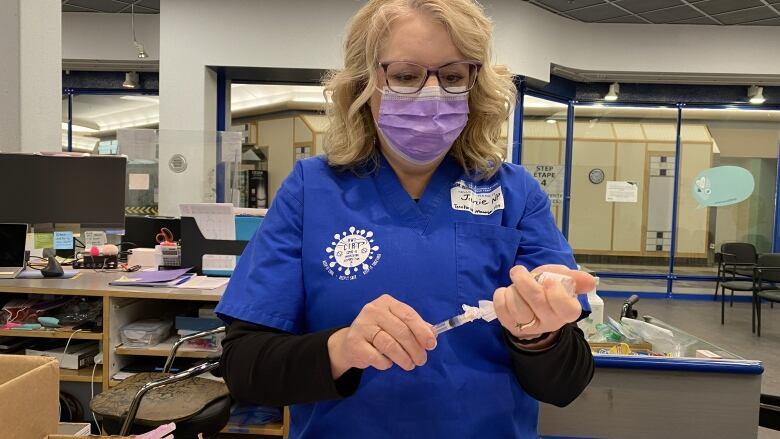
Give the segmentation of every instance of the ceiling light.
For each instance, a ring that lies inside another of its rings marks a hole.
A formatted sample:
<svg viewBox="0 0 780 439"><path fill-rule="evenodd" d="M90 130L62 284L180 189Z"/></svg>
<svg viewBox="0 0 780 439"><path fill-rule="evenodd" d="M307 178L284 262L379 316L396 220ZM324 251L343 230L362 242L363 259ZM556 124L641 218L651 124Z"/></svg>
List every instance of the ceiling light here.
<svg viewBox="0 0 780 439"><path fill-rule="evenodd" d="M142 43L135 41L134 42L135 46L138 51L138 58L147 58L148 56L145 51Z"/></svg>
<svg viewBox="0 0 780 439"><path fill-rule="evenodd" d="M134 19L134 3L131 3L131 26L132 32L133 42L138 52L138 58L147 58L148 56L145 51L143 44L137 41L135 32Z"/></svg>
<svg viewBox="0 0 780 439"><path fill-rule="evenodd" d="M72 129L72 133L73 132L94 133L99 131L98 129L94 129L94 128L83 126L84 125L71 124ZM63 122L61 125L62 129L63 130L67 131L68 129L68 123Z"/></svg>
<svg viewBox="0 0 780 439"><path fill-rule="evenodd" d="M609 92L604 96L604 100L609 101L617 101L620 88L619 83L615 82L611 84L609 88Z"/></svg>
<svg viewBox="0 0 780 439"><path fill-rule="evenodd" d="M139 77L137 73L135 72L127 72L126 75L125 80L122 85L123 86L121 87L134 89L139 87Z"/></svg>
<svg viewBox="0 0 780 439"><path fill-rule="evenodd" d="M551 117L548 118L544 121L549 124L556 124L557 122L556 120Z"/></svg>
<svg viewBox="0 0 780 439"><path fill-rule="evenodd" d="M121 100L132 101L145 102L159 104L159 98L155 96L141 96L128 95L124 96L119 97Z"/></svg>
<svg viewBox="0 0 780 439"><path fill-rule="evenodd" d="M763 95L763 87L757 86L753 86L749 87L748 94L750 104L762 104L766 101Z"/></svg>

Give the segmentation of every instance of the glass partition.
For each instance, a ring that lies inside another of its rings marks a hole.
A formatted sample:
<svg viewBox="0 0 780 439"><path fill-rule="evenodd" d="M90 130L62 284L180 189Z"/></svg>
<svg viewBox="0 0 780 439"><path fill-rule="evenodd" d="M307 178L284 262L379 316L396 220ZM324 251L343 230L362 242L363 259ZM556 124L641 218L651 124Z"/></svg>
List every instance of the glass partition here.
<svg viewBox="0 0 780 439"><path fill-rule="evenodd" d="M741 242L752 244L758 253L772 252L777 180L777 160L780 141L780 111L726 108L722 109L685 108L682 112L681 147L681 174L679 180L677 235L674 272L682 276L713 277L718 273L715 254L724 242ZM714 279L709 281L685 279L675 282L674 292L713 294L714 290Z"/></svg>
<svg viewBox="0 0 780 439"><path fill-rule="evenodd" d="M128 156L127 214L178 216L180 203L224 202L239 205L239 167L241 160L241 133L229 131L223 132L212 132L177 130L126 129L118 131L118 153Z"/></svg>
<svg viewBox="0 0 780 439"><path fill-rule="evenodd" d="M569 240L578 262L592 272L607 273L602 280L600 290L666 292L672 229L672 214L677 108L655 107L608 107L594 106L576 106L572 156ZM618 278L609 277L609 273L631 274Z"/></svg>
<svg viewBox="0 0 780 439"><path fill-rule="evenodd" d="M565 146L568 108L566 104L527 95L524 98L521 162L528 172L537 180L547 193L550 199L552 212L560 230L562 226L563 212Z"/></svg>

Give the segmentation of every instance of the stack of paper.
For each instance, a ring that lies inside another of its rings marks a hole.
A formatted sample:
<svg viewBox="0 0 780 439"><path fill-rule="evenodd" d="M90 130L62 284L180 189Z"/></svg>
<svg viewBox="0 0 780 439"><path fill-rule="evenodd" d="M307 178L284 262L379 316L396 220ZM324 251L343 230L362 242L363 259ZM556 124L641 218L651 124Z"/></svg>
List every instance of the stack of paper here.
<svg viewBox="0 0 780 439"><path fill-rule="evenodd" d="M116 280L108 283L109 285L116 286L132 286L155 287L174 287L187 281L193 276L187 273L192 267L173 270L153 271L138 272L130 276L124 276Z"/></svg>

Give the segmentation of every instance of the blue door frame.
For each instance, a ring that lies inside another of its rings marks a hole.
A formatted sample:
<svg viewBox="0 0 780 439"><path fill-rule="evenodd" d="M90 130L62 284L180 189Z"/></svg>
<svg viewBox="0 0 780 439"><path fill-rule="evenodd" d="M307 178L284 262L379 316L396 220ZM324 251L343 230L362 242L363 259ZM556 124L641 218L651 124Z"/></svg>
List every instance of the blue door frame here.
<svg viewBox="0 0 780 439"><path fill-rule="evenodd" d="M638 293L642 297L693 300L709 299L709 295L673 293L674 281L679 280L704 282L717 280L716 276L681 275L675 273L675 260L677 236L681 144L681 133L684 108L759 110L780 111L780 106L771 105L727 104L703 104L679 102L673 105L638 102L623 103L602 101L578 101L569 97L557 95L544 91L529 89L524 78L520 78L517 84L518 88L514 118L511 161L516 164L522 164L522 143L525 96L531 96L567 105L567 124L565 144L563 210L562 211L562 234L568 239L570 212L573 134L576 107L586 106L621 107L656 107L676 108L675 166L672 217L672 238L669 257L669 267L667 273L603 272L597 272L593 274L606 279L629 279L666 280L666 293L654 292ZM772 242L773 252L780 252L780 143L779 141L775 199L774 224ZM600 291L604 296L623 297L637 292L631 291Z"/></svg>

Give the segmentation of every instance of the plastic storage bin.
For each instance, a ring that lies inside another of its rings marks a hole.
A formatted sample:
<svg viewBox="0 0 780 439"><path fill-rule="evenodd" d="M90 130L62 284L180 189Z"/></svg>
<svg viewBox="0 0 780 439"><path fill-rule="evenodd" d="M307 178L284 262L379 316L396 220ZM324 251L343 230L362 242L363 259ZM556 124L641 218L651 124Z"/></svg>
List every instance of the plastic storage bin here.
<svg viewBox="0 0 780 439"><path fill-rule="evenodd" d="M167 321L148 319L150 320L142 320L131 323L125 326L121 330L121 337L122 341L126 346L133 347L143 347L154 346L165 340L169 337L173 323L172 321Z"/></svg>

